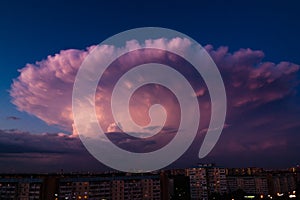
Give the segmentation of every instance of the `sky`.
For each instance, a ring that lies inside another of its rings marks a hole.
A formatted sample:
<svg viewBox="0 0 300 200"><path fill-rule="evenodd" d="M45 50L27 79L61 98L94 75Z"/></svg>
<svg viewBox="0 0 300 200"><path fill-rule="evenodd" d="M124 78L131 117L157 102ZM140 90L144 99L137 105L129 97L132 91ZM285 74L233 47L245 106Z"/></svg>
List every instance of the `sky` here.
<svg viewBox="0 0 300 200"><path fill-rule="evenodd" d="M228 100L225 127L219 141L211 153L201 161L196 156L207 125L207 119L203 119L197 139L189 149L172 167L187 167L199 162L212 162L229 167L253 166L275 168L294 166L300 163L298 152L299 147L300 113L299 94L300 72L300 44L299 3L295 1L278 2L274 1L162 1L142 1L138 2L96 1L28 1L24 2L10 1L1 1L0 6L0 106L0 172L55 172L63 169L67 171L99 171L109 169L101 164L87 152L78 138L74 129L71 106L72 87L77 70L87 54L93 47L109 37L126 30L148 26L169 28L186 34L202 45L212 57L218 67L223 78ZM126 140L120 133L108 134L113 141L125 149L148 151L164 146L159 142L171 140L174 135L174 130L145 141ZM158 101L147 93L170 97L160 101L171 111L178 112L173 96L163 89L149 86L140 91L134 98L141 103L146 98L151 104ZM96 102L100 106L98 111L100 118L108 109L101 104L108 102L106 92L100 92ZM199 100L208 116L210 106L206 106L208 95L205 88L198 88ZM145 114L148 105L133 104L133 109ZM117 132L113 123L104 121L108 132ZM171 126L178 121L177 115L170 119ZM110 77L117 77L117 70L111 70ZM136 116L142 124L149 119ZM192 76L192 72L187 71L187 76ZM144 142L151 145L145 147ZM109 84L112 78L107 78Z"/></svg>

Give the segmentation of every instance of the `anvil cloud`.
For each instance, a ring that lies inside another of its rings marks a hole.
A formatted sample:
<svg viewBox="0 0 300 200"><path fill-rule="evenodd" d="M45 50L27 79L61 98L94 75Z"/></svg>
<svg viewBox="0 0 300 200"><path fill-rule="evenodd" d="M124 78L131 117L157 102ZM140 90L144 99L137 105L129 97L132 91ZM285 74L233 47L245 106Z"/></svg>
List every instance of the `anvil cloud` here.
<svg viewBox="0 0 300 200"><path fill-rule="evenodd" d="M252 153L258 156L257 160L267 156L270 160L275 161L276 152L280 155L284 153L291 153L297 145L293 137L300 139L295 130L300 127L300 123L295 119L299 118L299 114L291 111L290 107L296 105L293 109L300 110L295 102L299 97L299 65L288 62L275 63L264 61L264 53L258 50L242 49L231 53L226 46L215 49L212 45L206 45L205 48L218 67L223 78L228 100L228 109L226 121L226 127L219 143L211 154L211 156L225 163L224 154L229 154L236 156L251 158ZM28 64L20 70L20 76L13 81L10 92L13 102L19 110L24 111L41 119L50 125L56 125L69 132L76 138L76 131L73 127L72 104L72 89L77 71L84 59L94 47L90 47L85 50L78 50L72 49L64 50L53 56L49 56L44 60L32 64ZM141 124L148 122L147 110L151 104L158 102L158 97L162 98L159 102L170 109L177 106L177 102L169 94L165 96L162 88L149 86L142 90L133 97L136 103L131 106L136 119ZM120 69L112 69L108 72L107 85L98 86L98 91L96 97L98 119L103 122L108 132L114 132L120 129L106 117L108 107L104 106L110 101L108 93L111 89L109 77L119 76ZM201 114L205 113L210 114L209 95L205 86L201 85L197 89L196 93L200 103ZM169 41L162 39L151 41L162 46L168 45L185 49L189 49L189 43L183 39L177 38ZM206 130L209 117L201 117L204 122L200 122L199 139ZM170 126L179 120L176 112L170 118ZM197 141L188 153L195 153L201 142ZM188 71L191 82L197 82L198 78ZM128 42L127 48L138 43ZM265 160L257 163L264 165L269 161ZM136 54L129 59L140 59ZM43 135L44 139L48 140L49 135ZM107 49L107 53L114 53L111 49ZM65 139L66 135L58 137ZM156 144L155 140L149 142ZM261 151L267 152L260 155ZM291 146L290 150L285 148ZM61 151L68 151L66 148ZM231 155L226 155L227 159ZM139 144L135 145L140 148Z"/></svg>

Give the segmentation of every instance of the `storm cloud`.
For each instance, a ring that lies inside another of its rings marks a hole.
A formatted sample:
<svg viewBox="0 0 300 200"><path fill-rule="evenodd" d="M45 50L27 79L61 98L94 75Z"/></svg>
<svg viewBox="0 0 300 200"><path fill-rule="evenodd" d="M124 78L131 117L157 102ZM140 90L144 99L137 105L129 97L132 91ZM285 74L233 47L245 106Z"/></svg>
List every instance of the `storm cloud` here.
<svg viewBox="0 0 300 200"><path fill-rule="evenodd" d="M299 107L296 103L299 98L299 65L284 61L277 63L264 61L265 53L259 50L243 49L234 52L230 52L228 47L215 48L211 45L206 45L205 48L216 64L219 69L223 79L227 95L227 104L228 108L226 120L226 126L219 142L210 156L220 159L220 162L227 162L223 158L231 155L240 156L244 153L251 158L251 152L259 157L260 152L265 151L260 155L275 161L276 152L287 153L292 152L297 145L295 141L299 141L300 137L296 130L300 127L300 122L296 121L300 116ZM40 137L44 140L51 141L56 138L67 143L64 147L52 148L58 144L44 145L42 149L34 143L26 145L19 144L15 141L25 141L20 136L18 140L8 140L6 144L15 145L10 153L31 152L37 149L42 153L77 151L68 141L76 140L76 131L74 127L72 111L72 91L77 71L85 58L95 46L82 50L71 49L62 51L54 56L49 56L44 60L28 65L19 70L21 75L12 82L10 93L13 102L20 111L24 111L41 119L50 125L57 125L66 131L72 132L73 137L55 135L31 136L33 141ZM135 102L132 106L133 116L140 124L145 124L149 119L147 113L150 106L158 102L172 110L178 104L170 94L165 95L166 90L160 87L147 86L133 96ZM109 107L112 77L119 77L127 61L141 59L140 54L132 54L120 68L111 68L103 81L107 84L98 85L96 99L98 119L105 125L107 132L118 132L119 128L116 122L112 122L108 111ZM203 113L208 116L200 118L204 121L200 126L198 138L202 138L207 128L210 112L209 94L205 86L201 85L195 90ZM172 46L176 48L180 47L188 51L190 44L185 39L176 38L172 40L159 39L152 42L162 46ZM120 145L129 144L131 140L113 135L111 140ZM201 139L195 142L187 154L195 154L201 144ZM199 77L187 69L186 74L192 82L197 83ZM113 48L101 48L107 56L114 54L119 49ZM178 123L178 108L170 118L170 126L174 121ZM125 48L129 48L135 45L140 45L136 41L128 42ZM148 139L148 145L157 145L157 141ZM156 54L162 61L167 58L162 54ZM137 143L138 148L149 147ZM186 66L182 65L183 72ZM197 156L192 156L195 161ZM263 166L265 161L260 161ZM186 155L183 160L190 156ZM142 58L147 59L147 56Z"/></svg>

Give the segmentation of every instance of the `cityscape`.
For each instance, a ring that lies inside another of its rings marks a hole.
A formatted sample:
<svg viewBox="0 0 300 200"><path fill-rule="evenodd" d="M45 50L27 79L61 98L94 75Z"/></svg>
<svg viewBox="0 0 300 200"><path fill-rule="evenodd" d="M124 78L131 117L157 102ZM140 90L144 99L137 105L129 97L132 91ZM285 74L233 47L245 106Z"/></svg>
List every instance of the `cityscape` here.
<svg viewBox="0 0 300 200"><path fill-rule="evenodd" d="M89 0L39 1L2 0L0 7L0 200L252 200L300 200L300 44L300 1L283 1L193 0L181 1L177 0L109 1Z"/></svg>
<svg viewBox="0 0 300 200"><path fill-rule="evenodd" d="M149 173L130 173L118 172L88 173L64 173L64 172L49 174L0 174L0 199L22 199L68 200L66 199L112 200L199 200L256 199L299 199L300 181L300 166L293 167L282 170L269 170L255 167L241 168L226 168L218 166L214 164L199 164L191 168L163 170Z"/></svg>

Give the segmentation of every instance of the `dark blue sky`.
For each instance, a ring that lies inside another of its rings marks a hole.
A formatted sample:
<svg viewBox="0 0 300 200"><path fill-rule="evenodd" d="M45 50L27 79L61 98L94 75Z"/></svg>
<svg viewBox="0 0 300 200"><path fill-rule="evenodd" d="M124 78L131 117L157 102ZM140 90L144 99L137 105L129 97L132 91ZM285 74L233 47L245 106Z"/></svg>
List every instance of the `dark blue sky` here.
<svg viewBox="0 0 300 200"><path fill-rule="evenodd" d="M84 49L89 46L99 43L109 37L122 31L134 28L152 26L173 29L188 35L203 45L210 44L217 48L221 46L229 46L229 52L233 52L243 48L249 48L255 50L262 50L265 54L264 60L277 63L283 60L300 65L300 41L299 37L300 33L300 3L296 1L173 1L49 1L1 1L0 6L0 100L0 130L15 129L34 133L63 131L59 127L49 126L44 122L29 114L17 111L16 107L10 102L11 98L9 92L13 80L19 76L18 69L22 68L28 63L34 63L55 54L64 49ZM20 120L8 118L12 116L20 118Z"/></svg>
<svg viewBox="0 0 300 200"><path fill-rule="evenodd" d="M298 11L299 7L297 1L289 1L284 3L275 1L196 1L134 1L130 2L102 1L48 1L44 2L36 1L2 1L0 7L0 45L1 100L0 125L4 128L22 128L37 132L43 129L37 128L45 124L31 117L26 120L28 116L17 112L9 102L8 92L12 79L18 76L17 70L23 67L27 63L32 63L44 59L49 55L53 55L61 50L70 48L83 49L91 45L99 43L108 37L125 30L138 27L155 26L173 29L184 33L195 39L202 45L211 44L217 47L222 45L229 46L231 52L242 48L250 48L256 50L264 50L267 60L277 62L286 60L295 63L300 63L299 53L300 49L300 28L299 23L300 15ZM11 115L26 119L16 124L3 119ZM33 121L39 125L37 126L31 123ZM36 127L28 128L28 124ZM20 125L25 121L26 126ZM55 129L46 127L51 131Z"/></svg>

